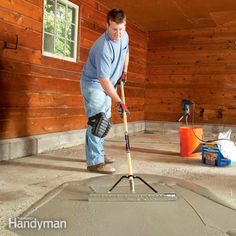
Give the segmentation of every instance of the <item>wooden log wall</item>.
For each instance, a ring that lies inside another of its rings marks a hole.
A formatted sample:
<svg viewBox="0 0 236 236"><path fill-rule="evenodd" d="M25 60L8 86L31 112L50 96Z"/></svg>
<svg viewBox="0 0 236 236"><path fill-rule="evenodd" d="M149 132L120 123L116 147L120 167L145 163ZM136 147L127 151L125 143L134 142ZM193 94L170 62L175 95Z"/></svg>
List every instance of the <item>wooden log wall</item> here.
<svg viewBox="0 0 236 236"><path fill-rule="evenodd" d="M16 0L12 1L4 0L0 0L0 45L3 46L5 40L10 46L14 46L15 36L18 35L19 41L17 50L4 49L0 46L0 89L1 96L0 103L0 139L10 138L64 131L85 128L87 120L85 116L79 82L83 65L88 55L89 50L93 43L106 29L106 18L107 8L94 0L73 0L72 2L80 6L79 24L78 61L74 63L48 57L42 56L43 0ZM144 103L145 87L144 87L146 67L147 39L147 34L143 30L128 22L127 30L130 37L130 51L131 55L129 71L128 75L129 81L126 86L126 96L130 111L129 121L141 120L144 119ZM122 122L114 110L113 122L118 123Z"/></svg>
<svg viewBox="0 0 236 236"><path fill-rule="evenodd" d="M194 120L197 122L227 124L236 124L236 30L235 26L219 26L214 28L208 28L192 30L161 32L150 32L149 36L148 53L147 80L145 106L145 119L149 120L168 121L176 121L182 111L181 104L182 99L191 99L195 104Z"/></svg>

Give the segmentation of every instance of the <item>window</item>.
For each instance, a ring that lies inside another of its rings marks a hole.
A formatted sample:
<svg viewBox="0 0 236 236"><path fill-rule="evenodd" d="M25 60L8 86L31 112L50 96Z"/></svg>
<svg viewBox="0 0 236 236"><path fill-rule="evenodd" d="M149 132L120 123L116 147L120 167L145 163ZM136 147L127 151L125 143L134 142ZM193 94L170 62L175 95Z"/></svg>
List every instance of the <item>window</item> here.
<svg viewBox="0 0 236 236"><path fill-rule="evenodd" d="M43 44L43 55L63 59L70 61L76 62L77 52L77 41L78 23L78 19L79 7L67 0L44 0L44 11Z"/></svg>

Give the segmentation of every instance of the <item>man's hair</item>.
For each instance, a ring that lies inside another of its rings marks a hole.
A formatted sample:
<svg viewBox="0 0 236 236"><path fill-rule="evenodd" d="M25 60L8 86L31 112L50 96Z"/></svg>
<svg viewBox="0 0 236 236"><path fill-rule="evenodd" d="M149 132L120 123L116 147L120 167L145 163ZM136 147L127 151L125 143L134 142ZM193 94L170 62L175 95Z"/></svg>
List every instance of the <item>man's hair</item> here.
<svg viewBox="0 0 236 236"><path fill-rule="evenodd" d="M110 21L113 21L118 24L122 23L126 21L126 16L123 10L121 9L113 9L109 11L107 15L107 23L110 24Z"/></svg>

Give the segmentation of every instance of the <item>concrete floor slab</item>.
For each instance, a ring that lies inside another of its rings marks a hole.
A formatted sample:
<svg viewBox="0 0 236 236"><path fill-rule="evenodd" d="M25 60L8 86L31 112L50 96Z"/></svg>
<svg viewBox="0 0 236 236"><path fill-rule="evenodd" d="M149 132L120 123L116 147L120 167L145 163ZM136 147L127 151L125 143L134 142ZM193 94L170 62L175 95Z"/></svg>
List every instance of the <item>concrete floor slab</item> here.
<svg viewBox="0 0 236 236"><path fill-rule="evenodd" d="M17 217L29 208L46 194L63 183L70 181L78 181L101 175L99 174L87 172L84 154L84 145L55 151L46 152L42 154L34 156L13 160L0 162L0 187L1 185L0 206L0 235L18 235L13 232L8 231L5 227L8 223L9 218ZM200 185L208 189L221 199L229 204L236 209L236 165L222 168L209 166L201 164L200 159L181 158L179 154L179 142L177 133L162 134L158 133L140 133L130 137L131 151L134 173L151 174L168 177L172 177L177 178ZM116 160L114 165L117 174L126 173L127 169L123 138L113 138L106 141L106 153L113 156Z"/></svg>
<svg viewBox="0 0 236 236"><path fill-rule="evenodd" d="M144 184L140 181L135 179L135 183L136 193L130 193L129 185L129 181L125 179L116 187L112 193L108 193L109 188L120 179L121 175L106 176L92 178L81 181L68 182L56 189L46 196L21 216L26 221L40 220L45 221L49 219L62 220L66 222L65 227L61 230L49 228L43 229L44 235L55 235L106 236L112 235L117 236L122 235L127 236L132 234L137 236L150 235L157 235L161 236L172 235L181 236L227 235L228 232L233 230L236 222L236 211L226 206L219 201L204 188L173 178L154 175L137 175L141 177L159 192L159 194L154 193ZM42 235L39 229L13 229L16 233L23 236ZM170 197L163 197L163 193L176 193L176 198ZM89 201L91 193L93 197L98 194L100 198ZM155 200L149 200L148 196L155 194ZM146 199L141 201L138 199L141 195L145 197L146 194ZM133 196L131 202L129 196ZM222 219L228 219L224 222Z"/></svg>

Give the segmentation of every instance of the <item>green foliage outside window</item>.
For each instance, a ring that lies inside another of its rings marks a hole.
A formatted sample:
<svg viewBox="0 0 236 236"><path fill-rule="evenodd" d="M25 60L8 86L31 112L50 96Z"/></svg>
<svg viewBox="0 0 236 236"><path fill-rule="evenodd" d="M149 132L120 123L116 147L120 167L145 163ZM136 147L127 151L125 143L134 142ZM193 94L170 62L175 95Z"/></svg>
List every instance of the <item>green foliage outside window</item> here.
<svg viewBox="0 0 236 236"><path fill-rule="evenodd" d="M63 1L57 0L45 0L44 23L44 51L58 55L74 58L75 51L74 48L76 41L76 13L76 9L67 4Z"/></svg>

